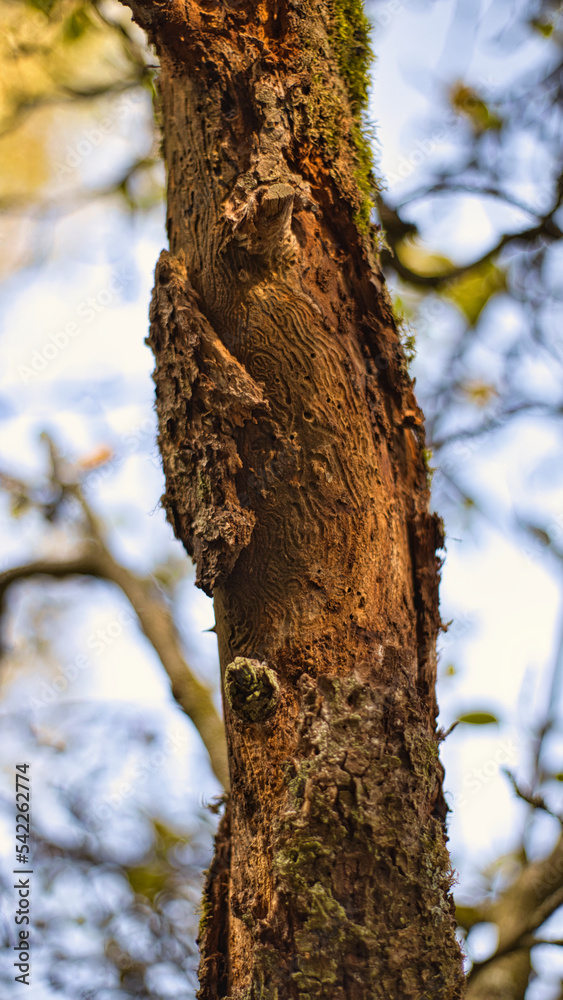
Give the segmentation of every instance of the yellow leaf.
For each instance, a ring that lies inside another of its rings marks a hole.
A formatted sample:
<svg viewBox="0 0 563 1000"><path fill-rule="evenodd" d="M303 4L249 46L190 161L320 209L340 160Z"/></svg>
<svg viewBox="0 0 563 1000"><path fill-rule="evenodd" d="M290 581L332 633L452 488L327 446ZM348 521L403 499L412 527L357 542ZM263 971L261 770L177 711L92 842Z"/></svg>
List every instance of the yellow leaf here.
<svg viewBox="0 0 563 1000"><path fill-rule="evenodd" d="M28 119L22 121L21 126L2 137L0 141L0 197L8 201L31 196L47 181L49 174L48 160L46 150L47 131L45 127L47 122Z"/></svg>
<svg viewBox="0 0 563 1000"><path fill-rule="evenodd" d="M454 263L446 256L427 250L414 240L409 238L401 242L397 247L397 251L400 261L413 271L423 276L445 276L456 268Z"/></svg>
<svg viewBox="0 0 563 1000"><path fill-rule="evenodd" d="M554 24L549 22L543 21L539 19L532 19L529 23L533 28L545 37L550 37L554 30Z"/></svg>
<svg viewBox="0 0 563 1000"><path fill-rule="evenodd" d="M486 103L474 88L466 85L459 80L450 90L450 101L454 110L466 116L469 120L475 132L480 133L490 129L500 129L503 123L499 116L490 110Z"/></svg>
<svg viewBox="0 0 563 1000"><path fill-rule="evenodd" d="M92 453L79 460L78 464L81 469L86 470L91 470L105 464L113 458L113 451L108 445L102 445Z"/></svg>
<svg viewBox="0 0 563 1000"><path fill-rule="evenodd" d="M495 387L486 382L475 379L466 382L461 386L462 390L471 402L480 407L484 407L490 403L492 399L498 395Z"/></svg>
<svg viewBox="0 0 563 1000"><path fill-rule="evenodd" d="M458 278L451 281L444 290L444 295L454 302L467 319L470 325L475 325L482 311L491 298L497 293L506 290L506 272L491 261L485 261L480 265L466 272Z"/></svg>

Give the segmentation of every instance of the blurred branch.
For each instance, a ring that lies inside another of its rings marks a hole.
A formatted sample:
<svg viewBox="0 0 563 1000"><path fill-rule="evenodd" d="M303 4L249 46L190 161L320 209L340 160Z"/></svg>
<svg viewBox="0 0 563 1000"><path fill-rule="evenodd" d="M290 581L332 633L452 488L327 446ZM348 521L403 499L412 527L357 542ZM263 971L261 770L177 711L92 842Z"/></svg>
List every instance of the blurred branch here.
<svg viewBox="0 0 563 1000"><path fill-rule="evenodd" d="M561 836L551 854L543 860L526 865L512 884L502 894L499 899L483 909L483 919L493 921L498 926L499 942L496 953L484 962L475 964L468 977L467 1000L503 1000L508 997L512 1000L524 1000L531 970L530 949L543 941L535 938L534 933L563 903L563 838Z"/></svg>
<svg viewBox="0 0 563 1000"><path fill-rule="evenodd" d="M75 497L81 506L89 537L81 543L78 553L70 558L62 560L42 559L12 568L0 574L0 613L7 592L15 583L38 576L47 576L58 579L74 576L87 576L108 581L118 586L127 598L136 613L141 629L157 653L170 679L173 696L196 727L208 752L214 773L225 789L229 787L228 762L223 724L215 708L210 690L196 679L183 657L180 640L170 611L153 579L140 577L114 559L105 542L101 524L89 506L78 483L65 482L60 457L52 441L44 434L49 446L51 457L51 483L59 491L55 507L68 495ZM24 484L12 477L3 477L4 483L11 482L20 495ZM46 516L52 516L53 501L41 505Z"/></svg>
<svg viewBox="0 0 563 1000"><path fill-rule="evenodd" d="M430 443L433 450L437 451L456 442L480 437L503 427L508 420L515 416L531 413L546 416L559 417L563 415L563 406L556 405L536 400L520 402L505 408L500 412L490 417L477 427L465 428L450 433L441 438L432 439Z"/></svg>
<svg viewBox="0 0 563 1000"><path fill-rule="evenodd" d="M526 791L518 784L514 774L507 769L503 769L512 786L513 789L518 798L530 805L534 809L539 809L546 812L561 823L563 823L563 818L554 812L547 804L544 799L540 794L531 791Z"/></svg>
<svg viewBox="0 0 563 1000"><path fill-rule="evenodd" d="M223 725L214 706L210 691L196 679L185 661L180 649L180 643L171 614L150 578L142 579L117 562L99 540L91 539L85 543L79 555L67 560L40 560L12 568L0 574L0 602L4 601L7 590L15 583L38 576L47 576L58 579L74 576L87 576L116 584L127 597L137 616L141 628L158 655L170 679L173 696L194 724L206 746L214 773L224 787L228 787L228 769Z"/></svg>
<svg viewBox="0 0 563 1000"><path fill-rule="evenodd" d="M128 164L126 170L119 175L111 184L98 188L79 191L75 197L62 200L59 195L34 201L27 196L17 198L10 196L0 199L0 213L7 214L30 214L36 210L40 219L42 214L47 215L54 210L58 211L59 215L69 215L85 206L91 206L95 200L107 198L116 195L123 195L130 181L134 178L138 171L158 165L161 161L156 157L148 155L139 158Z"/></svg>
<svg viewBox="0 0 563 1000"><path fill-rule="evenodd" d="M94 102L103 97L122 94L138 88L149 71L148 67L146 73L140 73L138 77L124 81L117 81L112 84L85 90L76 89L69 86L60 86L57 93L47 94L32 98L24 98L15 105L10 114L5 117L0 132L1 139L21 126L26 116L36 111L51 107L74 107L80 102Z"/></svg>
<svg viewBox="0 0 563 1000"><path fill-rule="evenodd" d="M452 281L493 260L508 246L520 243L530 243L536 241L542 237L550 242L563 238L563 232L555 222L551 213L547 216L542 218L537 225L512 233L506 233L484 254L478 258L470 261L466 264L455 267L443 274L422 274L414 271L400 260L398 248L399 241L395 238L392 232L386 233L391 248L391 252L383 250L381 256L383 265L390 267L405 281L416 287L440 290L446 287ZM553 210L554 213L560 205L556 205Z"/></svg>
<svg viewBox="0 0 563 1000"><path fill-rule="evenodd" d="M521 202L507 192L491 186L477 186L448 179L444 179L418 189L410 194L395 206L394 210L398 212L412 203L432 196L437 193L457 193L496 198L529 215L539 218L541 214L538 210Z"/></svg>

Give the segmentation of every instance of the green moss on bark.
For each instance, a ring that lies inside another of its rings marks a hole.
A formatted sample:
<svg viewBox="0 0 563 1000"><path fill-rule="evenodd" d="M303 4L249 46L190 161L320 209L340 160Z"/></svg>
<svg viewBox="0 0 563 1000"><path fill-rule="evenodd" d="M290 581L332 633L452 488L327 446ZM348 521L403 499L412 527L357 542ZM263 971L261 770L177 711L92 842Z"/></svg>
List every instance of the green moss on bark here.
<svg viewBox="0 0 563 1000"><path fill-rule="evenodd" d="M305 129L310 139L325 152L325 157L331 164L331 172L342 190L349 188L351 178L356 190L348 192L354 204L354 222L365 237L371 231L371 217L378 185L375 175L371 142L374 132L367 119L370 72L373 56L370 43L370 23L365 14L362 0L305 0L301 6L303 19L299 28L303 70L309 74L310 85L292 94L294 105L301 105L305 113ZM319 34L318 25L324 23L326 30L325 39ZM301 118L298 110L296 121Z"/></svg>
<svg viewBox="0 0 563 1000"><path fill-rule="evenodd" d="M365 13L363 0L332 0L334 27L333 32L340 71L347 85L353 111L358 114L367 108L370 78L369 71L374 58L370 41L371 25Z"/></svg>
<svg viewBox="0 0 563 1000"><path fill-rule="evenodd" d="M354 120L351 132L357 163L354 175L360 195L361 203L354 219L363 235L369 230L377 185L375 176L371 140L373 136L367 117L371 68L374 58L370 40L371 24L365 13L363 0L333 0L333 24L332 39L335 46L340 72L346 84Z"/></svg>

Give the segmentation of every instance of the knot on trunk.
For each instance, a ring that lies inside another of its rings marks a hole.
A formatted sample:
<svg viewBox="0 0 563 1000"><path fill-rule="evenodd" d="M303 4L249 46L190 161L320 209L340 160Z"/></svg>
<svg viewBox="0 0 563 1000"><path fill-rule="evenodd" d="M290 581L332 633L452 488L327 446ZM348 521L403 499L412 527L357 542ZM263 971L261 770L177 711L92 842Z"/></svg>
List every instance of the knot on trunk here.
<svg viewBox="0 0 563 1000"><path fill-rule="evenodd" d="M280 689L276 674L265 662L237 656L226 668L224 685L228 702L235 715L242 721L248 723L258 723L266 721L275 713L279 699Z"/></svg>
<svg viewBox="0 0 563 1000"><path fill-rule="evenodd" d="M291 229L294 202L296 194L294 187L286 182L279 181L270 185L258 187L247 199L237 206L226 210L226 215L233 228L232 237L236 246L244 250L254 257L262 257L270 266L293 254L294 238Z"/></svg>

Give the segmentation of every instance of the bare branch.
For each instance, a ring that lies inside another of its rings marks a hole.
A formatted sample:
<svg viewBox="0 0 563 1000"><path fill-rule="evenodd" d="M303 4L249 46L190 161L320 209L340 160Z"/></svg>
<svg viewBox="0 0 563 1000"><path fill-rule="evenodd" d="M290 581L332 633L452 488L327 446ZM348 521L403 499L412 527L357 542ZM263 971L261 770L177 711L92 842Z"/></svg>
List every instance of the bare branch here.
<svg viewBox="0 0 563 1000"><path fill-rule="evenodd" d="M513 773L507 769L503 769L512 786L514 791L517 796L535 809L539 809L546 812L563 824L563 818L554 812L547 804L541 795L530 791L526 791L519 786Z"/></svg>
<svg viewBox="0 0 563 1000"><path fill-rule="evenodd" d="M523 203L507 192L491 186L484 186L478 187L473 185L452 180L446 179L421 188L408 195L394 207L397 213L413 202L441 193L461 193L485 197L492 197L502 201L529 215L539 218L542 213L537 209Z"/></svg>
<svg viewBox="0 0 563 1000"><path fill-rule="evenodd" d="M87 541L78 556L65 560L40 560L12 568L0 574L0 603L8 590L15 583L38 576L48 576L58 579L79 575L107 580L117 585L128 599L136 613L141 629L151 643L170 679L173 696L194 724L206 746L214 773L225 789L229 786L228 766L223 725L215 708L209 689L197 680L182 655L180 641L170 612L152 579L142 579L116 561L99 538ZM91 514L90 527L97 531L95 520Z"/></svg>
<svg viewBox="0 0 563 1000"><path fill-rule="evenodd" d="M499 932L499 944L496 953L488 959L474 966L468 978L467 1000L500 1000L508 996L513 1000L524 1000L531 970L530 949L540 942L533 933L563 904L563 837L561 837L550 855L541 861L527 864L516 879L499 898L484 911L483 919L493 921L497 924Z"/></svg>

